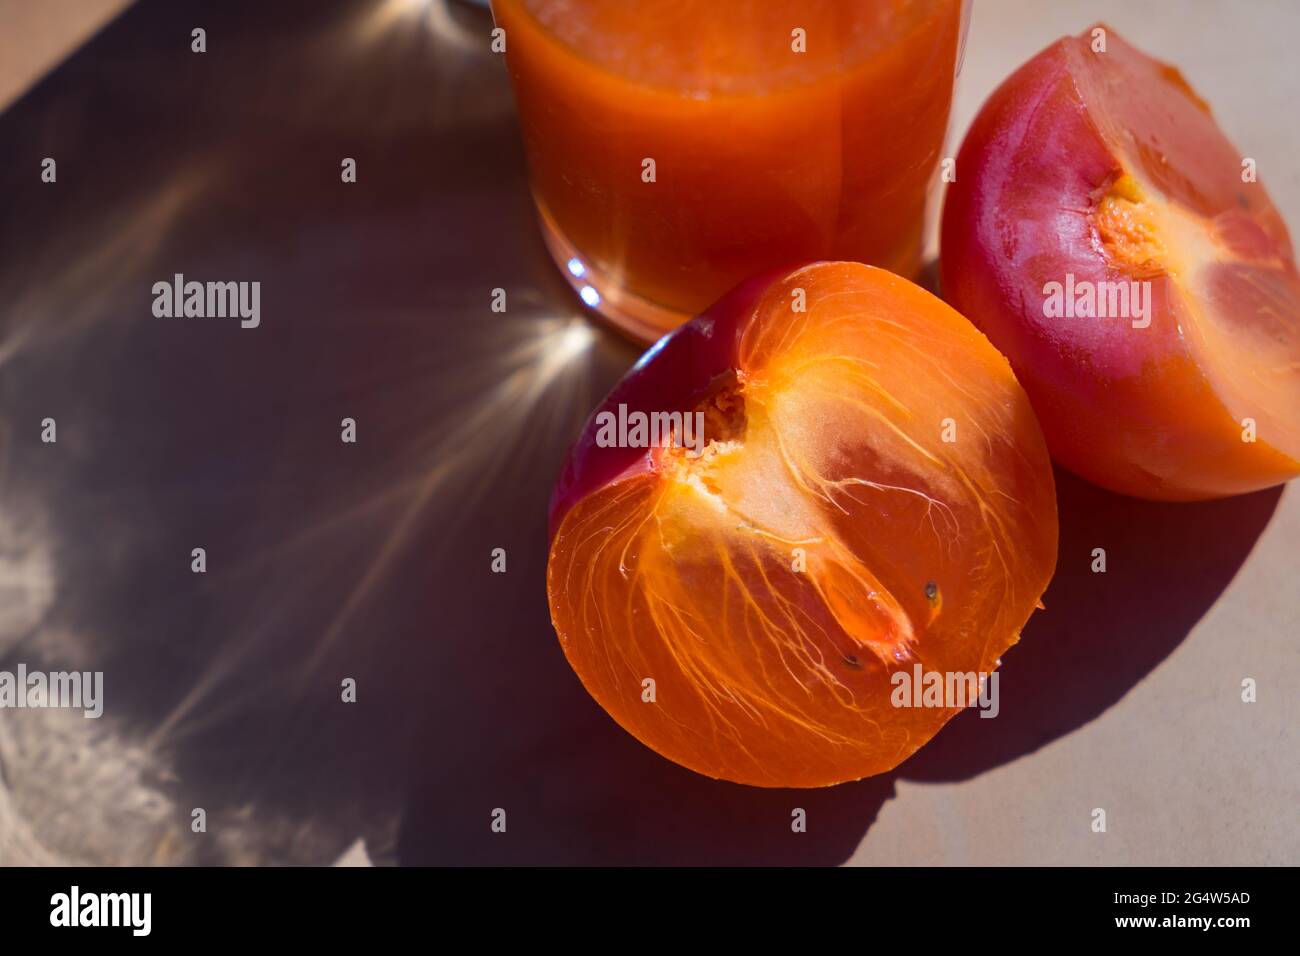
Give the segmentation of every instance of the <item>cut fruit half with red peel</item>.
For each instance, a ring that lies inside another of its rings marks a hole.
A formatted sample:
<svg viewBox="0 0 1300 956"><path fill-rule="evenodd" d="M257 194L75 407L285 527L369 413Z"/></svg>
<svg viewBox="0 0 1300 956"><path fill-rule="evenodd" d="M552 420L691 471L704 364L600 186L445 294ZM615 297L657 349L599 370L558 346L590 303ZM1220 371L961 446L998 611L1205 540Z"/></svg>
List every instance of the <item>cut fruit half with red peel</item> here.
<svg viewBox="0 0 1300 956"><path fill-rule="evenodd" d="M1287 230L1261 183L1249 181L1250 161L1223 136L1206 105L1176 69L1146 56L1101 25L1050 46L1018 70L990 97L973 124L957 159L958 180L950 185L943 215L942 269L944 297L982 329L1010 360L1036 409L1054 457L1069 469L1105 487L1141 497L1188 500L1246 492L1287 480L1300 472L1300 283ZM1067 284L1109 294L1124 287L1149 298L1147 315L1093 316L1046 314L1049 284Z"/></svg>
<svg viewBox="0 0 1300 956"><path fill-rule="evenodd" d="M925 708L896 705L897 674L987 675L1014 642L1052 576L1057 538L1054 487L1047 451L1028 402L1005 360L971 324L931 294L889 273L856 263L820 263L752 281L653 347L598 409L573 449L553 499L548 589L552 618L566 656L590 693L623 727L662 755L709 776L769 787L823 786L890 770L931 738L960 708L948 698ZM598 439L602 421L621 406L624 412L702 412L704 448L606 448Z"/></svg>

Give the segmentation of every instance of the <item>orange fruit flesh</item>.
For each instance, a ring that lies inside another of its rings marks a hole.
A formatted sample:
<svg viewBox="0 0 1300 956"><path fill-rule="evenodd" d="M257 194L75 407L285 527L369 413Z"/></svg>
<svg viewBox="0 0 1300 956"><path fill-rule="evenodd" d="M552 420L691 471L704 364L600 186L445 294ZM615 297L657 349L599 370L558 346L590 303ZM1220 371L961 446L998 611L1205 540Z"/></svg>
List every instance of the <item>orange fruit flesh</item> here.
<svg viewBox="0 0 1300 956"><path fill-rule="evenodd" d="M1083 72L1080 81L1101 135L1110 145L1122 171L1100 202L1094 220L1107 260L1123 277L1155 281L1170 308L1173 330L1184 343L1187 367L1164 384L1177 421L1216 441L1205 443L1214 463L1201 474L1187 474L1190 488L1217 472L1224 492L1241 491L1288 479L1300 470L1300 281L1289 236L1262 183L1244 173L1245 159L1219 131L1209 108L1175 67L1146 58L1114 35L1105 65L1126 80L1121 83L1100 70ZM1241 433L1244 419L1252 420L1257 440L1248 447ZM1157 96L1149 90L1152 82L1167 88ZM1149 95L1133 97L1132 90L1147 90Z"/></svg>
<svg viewBox="0 0 1300 956"><path fill-rule="evenodd" d="M748 784L793 787L828 785L890 770L931 738L956 711L954 707L903 708L890 701L899 671L986 674L995 668L1038 602L1054 568L1057 532L1053 480L1039 427L1006 362L971 324L933 296L888 273L848 262L808 266L773 284L759 300L741 341L733 382L708 401L710 446L696 458L679 448L656 449L654 469L598 488L566 513L553 540L547 579L553 619L568 659L593 697L627 730L658 752L701 773ZM806 313L791 312L793 290L806 292ZM654 702L645 700L647 678L654 680Z"/></svg>
<svg viewBox="0 0 1300 956"><path fill-rule="evenodd" d="M1098 206L1095 221L1108 261L1130 278L1167 283L1166 295L1193 365L1188 374L1202 378L1217 399L1198 412L1227 432L1230 441L1238 441L1242 422L1249 417L1255 424L1255 430L1277 454L1275 466L1283 476L1300 462L1300 372L1300 280L1288 250L1248 218L1230 211L1209 217L1196 213L1143 180L1135 163L1135 173L1122 174ZM1196 416L1198 407L1190 402L1181 414ZM1258 470L1258 461L1251 461L1248 470Z"/></svg>

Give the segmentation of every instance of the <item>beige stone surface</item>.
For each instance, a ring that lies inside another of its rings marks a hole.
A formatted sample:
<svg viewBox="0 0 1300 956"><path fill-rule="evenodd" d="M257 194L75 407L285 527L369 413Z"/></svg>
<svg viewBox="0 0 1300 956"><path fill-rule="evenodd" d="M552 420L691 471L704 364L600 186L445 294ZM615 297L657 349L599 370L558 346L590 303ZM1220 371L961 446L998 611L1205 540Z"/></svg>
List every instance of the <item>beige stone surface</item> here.
<svg viewBox="0 0 1300 956"><path fill-rule="evenodd" d="M129 5L132 0L0 0L0 111L5 108L78 46Z"/></svg>

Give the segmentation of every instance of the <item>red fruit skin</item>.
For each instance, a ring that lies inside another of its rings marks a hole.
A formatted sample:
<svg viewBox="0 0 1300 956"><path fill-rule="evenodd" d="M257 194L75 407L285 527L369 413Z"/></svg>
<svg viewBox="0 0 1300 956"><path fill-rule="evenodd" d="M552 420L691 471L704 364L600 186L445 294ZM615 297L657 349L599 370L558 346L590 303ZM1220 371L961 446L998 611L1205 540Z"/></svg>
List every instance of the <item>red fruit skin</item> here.
<svg viewBox="0 0 1300 956"><path fill-rule="evenodd" d="M1134 496L1165 500L1195 500L1245 492L1283 482L1300 470L1295 458L1264 441L1243 444L1239 416L1251 410L1228 409L1204 372L1205 359L1188 339L1207 303L1197 298L1225 278L1226 265L1216 262L1196 277L1138 271L1106 254L1094 221L1100 196L1126 172L1135 171L1232 240L1235 254L1267 263L1287 311L1293 309L1300 289L1287 230L1260 184L1240 191L1241 154L1219 133L1206 106L1173 68L1146 57L1106 27L1108 51L1099 55L1090 50L1091 31L1058 40L1012 74L988 99L963 142L943 210L941 275L944 298L982 330L1008 359L1032 402L1054 458L1071 471L1103 487ZM1128 321L1044 317L1044 284L1062 281L1066 273L1091 282L1151 279L1151 327L1135 330ZM1283 317L1294 330L1295 314Z"/></svg>
<svg viewBox="0 0 1300 956"><path fill-rule="evenodd" d="M765 289L790 269L777 269L760 274L738 285L694 320L678 327L651 346L591 415L569 453L553 491L549 509L549 534L551 539L571 507L595 489L653 467L653 449L597 446L596 440L599 414L626 405L629 412L689 412L712 391L718 379L736 367L743 330Z"/></svg>

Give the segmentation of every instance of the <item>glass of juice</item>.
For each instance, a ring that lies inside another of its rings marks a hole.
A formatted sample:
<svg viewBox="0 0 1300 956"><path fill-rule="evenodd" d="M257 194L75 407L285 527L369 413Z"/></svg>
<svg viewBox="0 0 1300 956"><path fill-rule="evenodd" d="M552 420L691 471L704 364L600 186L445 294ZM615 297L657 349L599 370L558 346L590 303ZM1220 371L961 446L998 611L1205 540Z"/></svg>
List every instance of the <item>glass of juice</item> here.
<svg viewBox="0 0 1300 956"><path fill-rule="evenodd" d="M919 271L926 206L943 148L963 27L962 0L492 0L495 23L505 31L506 53L528 159L532 190L548 249L583 301L633 337L649 342L699 312L740 281L765 270L825 259L861 260L912 278Z"/></svg>

